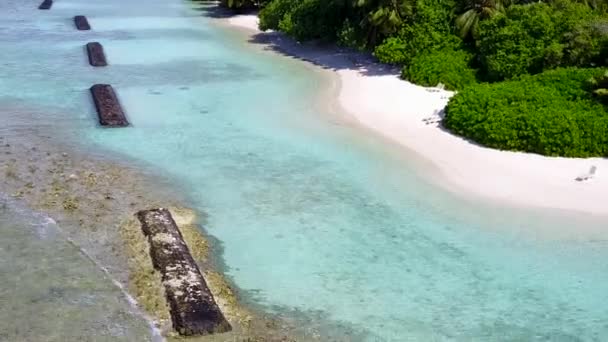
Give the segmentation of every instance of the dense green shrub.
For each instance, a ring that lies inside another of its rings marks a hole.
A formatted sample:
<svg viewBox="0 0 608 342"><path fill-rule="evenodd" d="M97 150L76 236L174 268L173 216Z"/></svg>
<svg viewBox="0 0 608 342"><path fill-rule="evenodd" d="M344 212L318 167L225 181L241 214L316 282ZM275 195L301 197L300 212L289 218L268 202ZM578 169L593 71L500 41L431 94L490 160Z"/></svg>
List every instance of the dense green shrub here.
<svg viewBox="0 0 608 342"><path fill-rule="evenodd" d="M599 29L598 14L593 12L588 6L557 0L553 6L542 2L526 5L517 5L509 7L504 14L500 14L479 24L477 44L479 57L489 80L497 81L525 74L533 74L561 66L587 66L599 61L607 41L605 31Z"/></svg>
<svg viewBox="0 0 608 342"><path fill-rule="evenodd" d="M259 27L262 31L271 30L279 30L279 24L286 14L290 12L300 1L288 0L272 0L260 11L259 16Z"/></svg>
<svg viewBox="0 0 608 342"><path fill-rule="evenodd" d="M445 126L454 132L486 146L506 150L533 152L545 155L575 157L608 156L608 113L605 107L594 99L588 87L588 80L603 73L601 69L585 69L567 68L549 71L535 76L527 75L517 79L494 84L478 84L466 88L451 99L446 110Z"/></svg>
<svg viewBox="0 0 608 342"><path fill-rule="evenodd" d="M323 39L335 41L337 37L337 32L342 28L345 18L346 9L344 1L328 0L304 0L300 5L295 8L292 14L292 19L294 23L294 30L287 33L299 40L316 39Z"/></svg>
<svg viewBox="0 0 608 342"><path fill-rule="evenodd" d="M277 29L298 40L325 39L335 41L337 37L337 33L342 27L345 21L346 5L344 1L334 0L301 0L297 1L279 0L275 0L266 6L260 13L260 29L264 30L269 29Z"/></svg>
<svg viewBox="0 0 608 342"><path fill-rule="evenodd" d="M588 80L588 84L590 89L595 97L600 101L604 103L604 104L608 104L608 72L606 72L602 75L599 75Z"/></svg>
<svg viewBox="0 0 608 342"><path fill-rule="evenodd" d="M377 58L383 63L399 65L405 64L411 60L411 50L409 50L409 47L405 41L398 37L392 37L387 39L380 45L375 48L374 55Z"/></svg>
<svg viewBox="0 0 608 342"><path fill-rule="evenodd" d="M362 38L361 29L357 26L352 23L351 20L347 18L344 22L341 28L338 32L337 37L337 43L339 46L353 48L360 50L364 50L366 43Z"/></svg>
<svg viewBox="0 0 608 342"><path fill-rule="evenodd" d="M482 63L488 75L491 80L501 80L528 73L538 73L544 69L546 57L555 55L555 46L549 48L555 40L557 35L553 16L554 8L541 2L529 5L519 5L510 7L505 14L501 14L480 23L478 31L478 45ZM562 51L560 46L557 51Z"/></svg>
<svg viewBox="0 0 608 342"><path fill-rule="evenodd" d="M234 10L238 12L242 10L246 10L255 9L263 7L266 3L271 0L220 0L220 6L226 7Z"/></svg>
<svg viewBox="0 0 608 342"><path fill-rule="evenodd" d="M598 65L606 65L606 59L608 56L608 23L604 20L596 20L577 24L572 30L564 34L564 53L563 64L568 65L588 67Z"/></svg>
<svg viewBox="0 0 608 342"><path fill-rule="evenodd" d="M416 56L411 63L403 68L402 77L414 83L426 86L435 86L439 83L444 84L447 88L452 90L461 89L476 82L475 70L469 67L472 56L464 50L457 50L445 49L443 50L429 52Z"/></svg>
<svg viewBox="0 0 608 342"><path fill-rule="evenodd" d="M450 48L457 49L461 47L461 41L457 36L453 34L452 19L452 10L455 3L451 0L416 0L414 14L410 21L404 24L396 36L387 39L375 49L374 54L381 62L393 64L409 64L416 55L428 52L432 50L438 50Z"/></svg>

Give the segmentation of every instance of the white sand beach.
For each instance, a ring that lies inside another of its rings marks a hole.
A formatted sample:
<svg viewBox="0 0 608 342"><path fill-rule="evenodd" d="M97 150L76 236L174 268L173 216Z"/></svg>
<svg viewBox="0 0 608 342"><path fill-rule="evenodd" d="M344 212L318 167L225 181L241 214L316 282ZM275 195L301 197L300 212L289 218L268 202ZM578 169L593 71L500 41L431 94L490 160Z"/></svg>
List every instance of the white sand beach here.
<svg viewBox="0 0 608 342"><path fill-rule="evenodd" d="M519 206L528 206L578 211L602 216L608 214L608 158L579 159L546 157L533 154L501 151L478 146L448 132L436 124L427 124L424 120L445 107L452 93L447 91L431 92L426 88L399 79L397 72L354 53L341 53L334 49L308 46L304 47L277 33L255 34L254 40L278 52L305 60L335 72L341 83L338 98L339 105L363 125L370 128L415 152L435 165L438 171L428 175L434 181L452 191L464 191L477 196L506 202ZM258 18L254 15L239 15L224 20L231 26L260 32L257 27ZM579 175L587 173L592 166L597 166L597 171L592 179L581 182L575 180Z"/></svg>

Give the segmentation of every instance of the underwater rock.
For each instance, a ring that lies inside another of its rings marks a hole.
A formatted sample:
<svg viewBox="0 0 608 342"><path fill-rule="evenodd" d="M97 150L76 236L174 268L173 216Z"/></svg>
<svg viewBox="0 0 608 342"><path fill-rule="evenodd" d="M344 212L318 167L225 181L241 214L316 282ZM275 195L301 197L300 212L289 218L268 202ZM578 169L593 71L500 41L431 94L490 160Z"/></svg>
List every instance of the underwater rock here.
<svg viewBox="0 0 608 342"><path fill-rule="evenodd" d="M75 16L74 19L75 25L78 30L90 30L91 28L86 17L81 15L77 15L79 16Z"/></svg>
<svg viewBox="0 0 608 342"><path fill-rule="evenodd" d="M53 3L53 1L51 0L44 0L40 5L38 8L38 9L43 10L49 10L51 7Z"/></svg>
<svg viewBox="0 0 608 342"><path fill-rule="evenodd" d="M121 107L113 88L109 85L105 84L95 84L90 89L99 117L99 121L102 126L117 127L121 127L128 126L129 124Z"/></svg>
<svg viewBox="0 0 608 342"><path fill-rule="evenodd" d="M154 268L160 272L165 289L166 298L170 308L170 313L174 328L179 334L187 336L194 335L203 335L226 332L232 329L215 301L174 220L169 210L163 208L139 211L136 215L141 223L142 231L147 238L150 246L150 254Z"/></svg>
<svg viewBox="0 0 608 342"><path fill-rule="evenodd" d="M86 44L86 47L88 55L90 65L96 67L107 66L107 63L103 47L99 42L91 42Z"/></svg>

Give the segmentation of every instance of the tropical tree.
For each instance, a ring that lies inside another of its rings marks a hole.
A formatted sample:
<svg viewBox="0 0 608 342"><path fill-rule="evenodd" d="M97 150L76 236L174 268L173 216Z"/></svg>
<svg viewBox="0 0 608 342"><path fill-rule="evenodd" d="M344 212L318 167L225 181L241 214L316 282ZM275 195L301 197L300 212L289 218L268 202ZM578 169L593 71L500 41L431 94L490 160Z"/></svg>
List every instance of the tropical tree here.
<svg viewBox="0 0 608 342"><path fill-rule="evenodd" d="M605 0L575 0L574 2L583 4L588 6L595 10L597 10L603 13L606 13L608 9L608 2Z"/></svg>
<svg viewBox="0 0 608 342"><path fill-rule="evenodd" d="M461 38L465 39L472 36L474 38L476 37L478 25L481 20L493 17L496 14L503 11L506 4L506 0L465 0L461 10L465 11L459 15L455 21L458 32Z"/></svg>
<svg viewBox="0 0 608 342"><path fill-rule="evenodd" d="M412 15L413 11L413 0L354 0L354 6L363 9L365 12L360 24L367 36L367 41L369 46L375 46L380 40L397 32L404 22L406 18Z"/></svg>
<svg viewBox="0 0 608 342"><path fill-rule="evenodd" d="M247 8L258 7L258 8L266 1L256 0L221 0L220 3L222 6L233 9L243 9Z"/></svg>

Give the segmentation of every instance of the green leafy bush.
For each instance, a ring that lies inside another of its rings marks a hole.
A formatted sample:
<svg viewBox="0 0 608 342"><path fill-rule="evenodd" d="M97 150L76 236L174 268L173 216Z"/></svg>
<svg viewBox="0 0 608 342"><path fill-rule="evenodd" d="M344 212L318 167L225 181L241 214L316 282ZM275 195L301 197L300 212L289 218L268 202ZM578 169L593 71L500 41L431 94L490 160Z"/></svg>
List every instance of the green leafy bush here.
<svg viewBox="0 0 608 342"><path fill-rule="evenodd" d="M346 18L342 26L337 35L337 44L340 46L358 49L359 50L364 50L365 46L365 42L361 38L362 36L359 28L351 23L350 19Z"/></svg>
<svg viewBox="0 0 608 342"><path fill-rule="evenodd" d="M411 52L408 47L407 43L400 38L396 37L392 37L385 40L381 45L377 46L374 52L374 56L379 59L382 63L393 64L397 65L406 64L411 58Z"/></svg>
<svg viewBox="0 0 608 342"><path fill-rule="evenodd" d="M608 56L608 23L604 20L595 20L588 22L583 22L574 27L572 30L564 34L564 64L576 66L582 66L587 67L597 65L606 65L606 59Z"/></svg>
<svg viewBox="0 0 608 342"><path fill-rule="evenodd" d="M259 26L260 30L264 31L269 30L279 30L279 24L286 14L290 12L299 2L292 0L272 0L260 11L259 16Z"/></svg>
<svg viewBox="0 0 608 342"><path fill-rule="evenodd" d="M475 71L469 66L472 56L464 50L454 50L447 49L443 50L435 51L419 55L413 59L411 63L403 68L402 77L414 83L425 86L435 86L439 83L443 83L447 88L452 90L461 89L476 82L476 78Z"/></svg>
<svg viewBox="0 0 608 342"><path fill-rule="evenodd" d="M270 29L279 30L298 40L324 39L328 40L335 41L337 37L337 33L342 27L345 21L346 5L345 1L311 0L274 0L267 5L260 13L260 29L265 30Z"/></svg>
<svg viewBox="0 0 608 342"><path fill-rule="evenodd" d="M567 2L557 1L553 6L542 2L526 5L517 5L509 7L504 14L500 14L479 23L477 46L480 60L489 80L498 81L525 74L533 74L561 66L588 66L593 62L598 60L606 41L605 35L594 22L598 16L588 6Z"/></svg>
<svg viewBox="0 0 608 342"><path fill-rule="evenodd" d="M554 70L532 76L527 75L517 79L494 84L478 84L466 88L451 99L446 109L445 126L454 132L486 146L506 150L533 152L545 155L573 157L608 156L608 110L594 98L588 86L588 80L603 73L601 69L585 69L567 68Z"/></svg>
<svg viewBox="0 0 608 342"><path fill-rule="evenodd" d="M452 49L457 49L461 48L462 42L457 36L453 34L452 19L452 9L455 3L450 0L417 0L414 14L410 21L403 25L396 36L388 38L381 44L375 48L374 54L380 61L385 63L406 65L410 63L416 55L426 53L433 50Z"/></svg>
<svg viewBox="0 0 608 342"><path fill-rule="evenodd" d="M498 15L479 24L478 37L478 45L482 63L486 70L490 80L501 80L528 73L537 73L543 70L547 49L556 38L555 25L553 18L554 8L544 3L535 3L537 4L514 6L510 7L505 14ZM550 53L555 56L555 45ZM557 49L561 51L561 46Z"/></svg>
<svg viewBox="0 0 608 342"><path fill-rule="evenodd" d="M220 0L220 6L232 9L236 12L240 12L260 8L262 7L268 2L272 0Z"/></svg>
<svg viewBox="0 0 608 342"><path fill-rule="evenodd" d="M595 97L599 99L602 103L608 104L608 72L606 72L602 75L599 75L588 80L588 84L590 89Z"/></svg>
<svg viewBox="0 0 608 342"><path fill-rule="evenodd" d="M301 4L294 9L292 13L292 19L294 23L294 29L290 32L285 32L298 40L321 39L335 41L337 37L337 33L342 27L345 19L346 7L344 1L312 0L303 0Z"/></svg>

